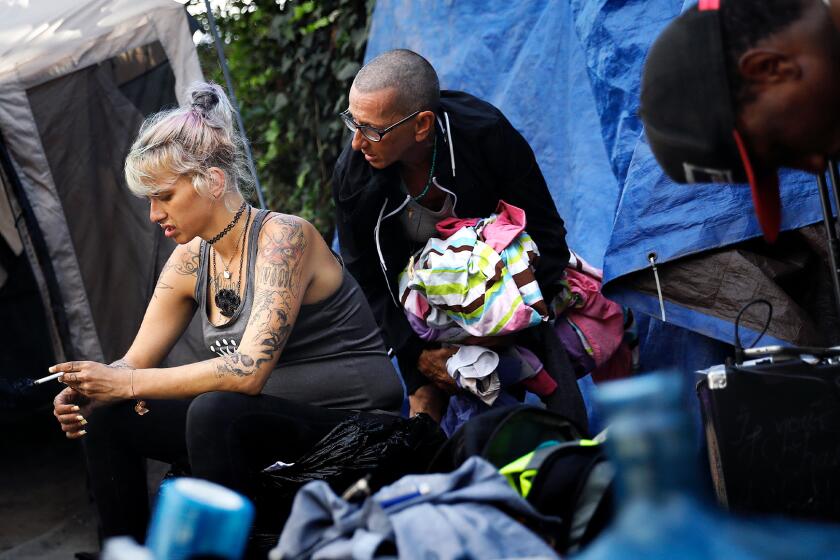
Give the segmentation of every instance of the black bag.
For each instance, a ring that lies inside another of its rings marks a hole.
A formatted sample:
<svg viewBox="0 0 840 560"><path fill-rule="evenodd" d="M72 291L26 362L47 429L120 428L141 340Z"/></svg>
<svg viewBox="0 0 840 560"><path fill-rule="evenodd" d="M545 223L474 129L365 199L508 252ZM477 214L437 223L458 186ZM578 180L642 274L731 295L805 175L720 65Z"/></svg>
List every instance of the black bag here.
<svg viewBox="0 0 840 560"><path fill-rule="evenodd" d="M441 449L430 465L429 472L451 472L471 456L479 455L499 469L534 451L528 470L537 469L526 498L541 513L561 518L562 522L560 530L550 535L555 549L562 554L574 552L594 538L612 519L612 483L614 471L606 459L601 446L589 440L583 440L581 434L573 424L557 413L527 405L515 405L491 410L471 419L459 428ZM539 448L549 442L560 444Z"/></svg>
<svg viewBox="0 0 840 560"><path fill-rule="evenodd" d="M768 348L769 357L761 364L711 367L697 385L705 429L712 476L719 502L737 511L783 514L807 518L840 521L840 368L836 358L820 359L811 354L797 357L795 349Z"/></svg>
<svg viewBox="0 0 840 560"><path fill-rule="evenodd" d="M570 441L580 439L582 435L573 423L556 413L528 405L521 404L491 409L473 418L458 428L441 448L430 464L428 472L452 472L471 456L480 456L499 468L532 451L546 441Z"/></svg>
<svg viewBox="0 0 840 560"><path fill-rule="evenodd" d="M563 554L573 554L593 540L610 522L613 516L613 483L615 471L604 453L601 445L591 445L587 439L583 446L580 441L567 442L550 449L539 465L533 465L538 469L526 498L540 513L559 517L563 521L554 547Z"/></svg>
<svg viewBox="0 0 840 560"><path fill-rule="evenodd" d="M289 495L293 494L304 484L312 480L325 480L337 491L341 491L361 477L367 476L370 489L375 489L393 482L407 474L423 473L434 455L445 440L445 436L437 424L427 415L419 414L410 419L391 417L376 418L372 415L361 415L357 414L342 422L325 436L306 454L291 465L279 467L270 467L263 471L277 491Z"/></svg>

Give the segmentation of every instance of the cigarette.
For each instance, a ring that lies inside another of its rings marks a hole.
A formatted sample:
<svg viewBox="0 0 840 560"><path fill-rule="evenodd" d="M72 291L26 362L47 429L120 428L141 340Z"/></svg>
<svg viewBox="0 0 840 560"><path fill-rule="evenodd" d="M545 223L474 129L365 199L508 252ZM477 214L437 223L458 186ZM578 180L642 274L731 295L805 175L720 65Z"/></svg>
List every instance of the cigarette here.
<svg viewBox="0 0 840 560"><path fill-rule="evenodd" d="M56 379L57 379L65 372L58 372L42 378L33 381L33 384L40 384Z"/></svg>

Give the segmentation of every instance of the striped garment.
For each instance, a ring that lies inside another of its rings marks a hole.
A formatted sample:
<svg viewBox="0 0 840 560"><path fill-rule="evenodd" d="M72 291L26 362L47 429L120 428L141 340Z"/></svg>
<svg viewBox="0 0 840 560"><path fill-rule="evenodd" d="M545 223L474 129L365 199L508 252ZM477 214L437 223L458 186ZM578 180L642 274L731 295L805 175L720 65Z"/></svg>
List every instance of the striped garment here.
<svg viewBox="0 0 840 560"><path fill-rule="evenodd" d="M455 342L469 336L495 336L513 333L538 324L548 319L548 310L534 275L533 268L539 253L535 243L525 230L516 235L505 248L498 252L491 247L495 240L482 237L486 226L492 224L498 215L494 214L472 226L464 226L446 239L431 238L420 252L411 258L406 269L399 275L399 293L402 304L413 328L423 339Z"/></svg>

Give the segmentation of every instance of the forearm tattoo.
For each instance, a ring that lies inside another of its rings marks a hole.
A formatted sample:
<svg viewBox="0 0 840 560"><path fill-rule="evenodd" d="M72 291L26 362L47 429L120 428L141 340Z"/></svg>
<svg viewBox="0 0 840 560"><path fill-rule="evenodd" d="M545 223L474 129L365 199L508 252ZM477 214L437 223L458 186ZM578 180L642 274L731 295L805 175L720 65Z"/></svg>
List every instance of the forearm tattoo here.
<svg viewBox="0 0 840 560"><path fill-rule="evenodd" d="M248 355L237 351L232 354L217 359L216 373L219 378L228 375L234 375L240 377L248 376L254 374L256 370L254 359Z"/></svg>
<svg viewBox="0 0 840 560"><path fill-rule="evenodd" d="M188 246L179 256L172 255L162 269L153 293L153 297L157 298L159 291L174 289L172 285L165 282L163 279L168 271L172 270L176 273L183 276L192 276L197 278L197 273L199 266L199 255L197 251Z"/></svg>
<svg viewBox="0 0 840 560"><path fill-rule="evenodd" d="M109 364L109 367L123 369L136 369L136 368L123 359L119 359Z"/></svg>
<svg viewBox="0 0 840 560"><path fill-rule="evenodd" d="M290 318L293 314L294 305L302 295L301 277L303 257L307 244L302 225L298 219L288 216L276 215L271 218L271 227L264 227L265 237L260 248L256 269L256 287L249 325L255 334L248 347L255 348L254 356L239 352L221 358L217 371L217 376L234 375L242 376L255 374L261 365L273 362L282 350L293 328L294 320Z"/></svg>

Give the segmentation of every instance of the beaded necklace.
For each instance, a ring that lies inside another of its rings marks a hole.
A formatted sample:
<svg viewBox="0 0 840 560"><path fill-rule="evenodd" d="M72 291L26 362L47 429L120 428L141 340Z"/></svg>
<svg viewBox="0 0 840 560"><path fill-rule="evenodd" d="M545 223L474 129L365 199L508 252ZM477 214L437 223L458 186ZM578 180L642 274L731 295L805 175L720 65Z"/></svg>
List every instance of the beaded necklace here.
<svg viewBox="0 0 840 560"><path fill-rule="evenodd" d="M430 189L432 183L433 175L435 167L437 147L437 137L435 134L434 139L432 157L428 177L423 190L420 194L416 196L412 196L412 199L417 202L424 198L428 193Z"/></svg>
<svg viewBox="0 0 840 560"><path fill-rule="evenodd" d="M235 214L231 222L219 233L215 236L206 242L211 246L213 245L227 235L232 228L237 224L246 206L244 199L241 205Z"/></svg>

